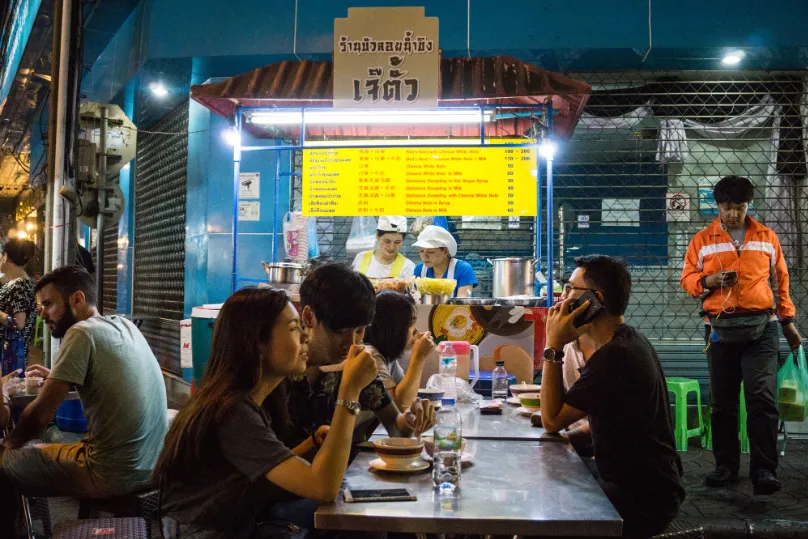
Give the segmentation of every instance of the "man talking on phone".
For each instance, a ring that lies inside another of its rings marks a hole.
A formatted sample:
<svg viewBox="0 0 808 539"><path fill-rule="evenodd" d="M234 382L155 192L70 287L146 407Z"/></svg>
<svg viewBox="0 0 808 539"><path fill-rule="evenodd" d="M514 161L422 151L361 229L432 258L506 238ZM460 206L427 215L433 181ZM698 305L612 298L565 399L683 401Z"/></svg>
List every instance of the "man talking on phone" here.
<svg viewBox="0 0 808 539"><path fill-rule="evenodd" d="M631 277L623 262L600 254L575 259L577 268L571 275L564 301L549 310L546 325L546 342L541 389L541 420L547 432L557 432L588 416L596 459L585 461L605 493L624 520L624 536L651 536L662 532L676 515L685 495L680 483L682 472L681 461L675 449L668 394L664 376L657 354L647 339L636 329L626 324L624 318L631 292ZM564 347L577 339L586 339L592 350L579 377L565 393L563 381Z"/></svg>
<svg viewBox="0 0 808 539"><path fill-rule="evenodd" d="M740 390L742 382L747 412L747 430L750 442L750 472L755 494L773 494L782 488L775 474L778 463L777 441L778 415L775 396L777 380L779 340L777 319L792 350L800 346L802 339L794 323L795 309L789 295L789 276L779 240L775 232L747 215L755 190L750 180L739 176L726 176L715 185L713 192L720 216L692 238L685 259L680 285L693 297L701 300L706 321L705 334L711 389L713 450L717 468L705 478L709 487L725 487L738 478L740 462L738 415Z"/></svg>

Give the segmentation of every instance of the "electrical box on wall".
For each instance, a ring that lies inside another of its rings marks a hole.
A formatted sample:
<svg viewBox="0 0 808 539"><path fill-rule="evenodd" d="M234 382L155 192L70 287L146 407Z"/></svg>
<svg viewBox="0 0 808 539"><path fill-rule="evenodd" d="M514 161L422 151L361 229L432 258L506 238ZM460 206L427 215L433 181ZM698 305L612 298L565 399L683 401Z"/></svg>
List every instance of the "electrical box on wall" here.
<svg viewBox="0 0 808 539"><path fill-rule="evenodd" d="M137 147L137 129L133 122L129 119L119 106L110 104L104 104L93 102L86 102L81 104L79 118L79 139L84 139L100 147L101 116L101 107L105 106L108 110L108 124L106 141L107 167L107 173L110 178L117 175L125 165L135 158Z"/></svg>
<svg viewBox="0 0 808 539"><path fill-rule="evenodd" d="M63 194L75 207L81 222L95 228L99 214L103 210L107 225L117 222L123 213L125 201L117 179L120 172L136 155L137 128L118 106L85 101L80 107L79 138L79 161L76 179L75 192L68 190ZM102 106L107 108L106 153L106 178L100 177ZM102 187L106 193L104 209L100 207L98 192Z"/></svg>

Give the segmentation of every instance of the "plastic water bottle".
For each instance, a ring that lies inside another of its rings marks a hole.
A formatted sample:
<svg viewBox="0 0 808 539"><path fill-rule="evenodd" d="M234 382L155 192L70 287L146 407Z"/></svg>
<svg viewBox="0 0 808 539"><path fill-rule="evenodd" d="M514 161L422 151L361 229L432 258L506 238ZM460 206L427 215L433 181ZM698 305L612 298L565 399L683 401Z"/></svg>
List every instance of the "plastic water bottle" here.
<svg viewBox="0 0 808 539"><path fill-rule="evenodd" d="M441 387L444 391L444 398L456 400L457 394L456 373L457 375L457 355L451 343L445 342L441 348L439 359L439 373L441 377Z"/></svg>
<svg viewBox="0 0 808 539"><path fill-rule="evenodd" d="M434 436L433 465L432 473L433 483L436 490L443 494L450 494L455 492L459 485L461 472L462 422L461 416L455 407L455 398L443 398L441 408L435 415Z"/></svg>
<svg viewBox="0 0 808 539"><path fill-rule="evenodd" d="M507 399L509 390L508 385L508 374L504 367L504 361L496 361L496 367L492 373L492 397L495 399Z"/></svg>

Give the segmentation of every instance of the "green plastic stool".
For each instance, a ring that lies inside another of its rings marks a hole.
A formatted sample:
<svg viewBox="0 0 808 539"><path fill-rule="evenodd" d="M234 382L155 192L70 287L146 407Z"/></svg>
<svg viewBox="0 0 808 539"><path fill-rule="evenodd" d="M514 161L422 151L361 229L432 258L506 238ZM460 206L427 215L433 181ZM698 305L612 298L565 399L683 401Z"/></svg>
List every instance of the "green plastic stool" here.
<svg viewBox="0 0 808 539"><path fill-rule="evenodd" d="M679 377L666 377L666 381L668 392L673 393L674 397L675 420L674 431L677 451L686 452L689 438L703 435L704 429L701 407L700 386L697 380ZM688 429L687 414L687 395L690 393L695 393L697 402L697 426L693 429Z"/></svg>
<svg viewBox="0 0 808 539"><path fill-rule="evenodd" d="M750 454L750 448L747 430L747 415L743 382L741 385L739 404L740 411L739 414L739 436L741 451L744 454ZM702 439L702 447L712 451L712 436L711 419L709 423L706 427ZM711 406L708 406L707 416L711 418Z"/></svg>
<svg viewBox="0 0 808 539"><path fill-rule="evenodd" d="M44 322L38 315L35 324L35 329L33 341L34 345L38 347L41 347L43 343L42 342L44 338Z"/></svg>

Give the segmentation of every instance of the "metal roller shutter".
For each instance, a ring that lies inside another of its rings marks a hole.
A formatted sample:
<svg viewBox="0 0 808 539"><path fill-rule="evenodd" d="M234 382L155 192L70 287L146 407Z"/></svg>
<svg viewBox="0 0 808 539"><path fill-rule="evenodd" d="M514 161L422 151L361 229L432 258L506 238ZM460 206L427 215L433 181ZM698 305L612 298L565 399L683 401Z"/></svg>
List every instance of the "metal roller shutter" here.
<svg viewBox="0 0 808 539"><path fill-rule="evenodd" d="M139 135L135 187L135 208L133 316L144 321L141 328L164 370L181 375L179 335L179 321L183 318L184 306L185 216L187 147L188 105L186 101Z"/></svg>

